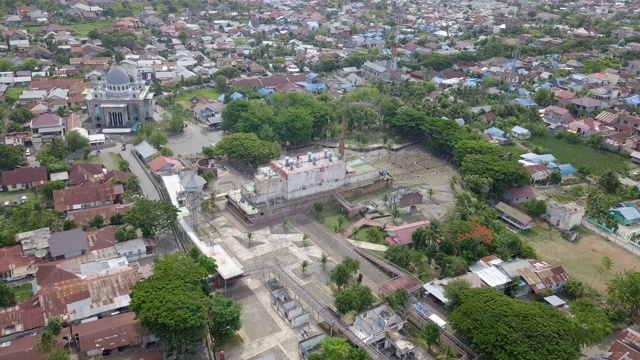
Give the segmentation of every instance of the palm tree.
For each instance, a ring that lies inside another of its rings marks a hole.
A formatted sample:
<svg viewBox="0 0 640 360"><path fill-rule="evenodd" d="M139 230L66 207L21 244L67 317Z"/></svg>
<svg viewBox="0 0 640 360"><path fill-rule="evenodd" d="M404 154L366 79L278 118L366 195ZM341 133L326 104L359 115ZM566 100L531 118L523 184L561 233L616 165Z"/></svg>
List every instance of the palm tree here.
<svg viewBox="0 0 640 360"><path fill-rule="evenodd" d="M311 236L307 233L304 233L302 239L303 245L307 246L306 245L306 244L308 240L310 237Z"/></svg>
<svg viewBox="0 0 640 360"><path fill-rule="evenodd" d="M436 357L436 360L454 360L458 359L455 353L451 347L447 346L443 346L442 353Z"/></svg>
<svg viewBox="0 0 640 360"><path fill-rule="evenodd" d="M303 260L301 263L301 269L303 274L307 273L306 272L307 267L309 266L309 262L307 260Z"/></svg>
<svg viewBox="0 0 640 360"><path fill-rule="evenodd" d="M427 191L427 192L429 196L429 198L432 198L435 192L433 188L429 188Z"/></svg>
<svg viewBox="0 0 640 360"><path fill-rule="evenodd" d="M288 228L289 222L290 221L288 217L285 217L283 220L283 228L286 228L284 229Z"/></svg>
<svg viewBox="0 0 640 360"><path fill-rule="evenodd" d="M248 242L250 245L251 241L253 235L252 232L248 232L247 235Z"/></svg>
<svg viewBox="0 0 640 360"><path fill-rule="evenodd" d="M457 176L452 176L449 180L449 185L452 191L455 191L456 187L456 185L459 185L459 182Z"/></svg>
<svg viewBox="0 0 640 360"><path fill-rule="evenodd" d="M57 348L57 342L54 335L50 331L46 331L38 338L36 346L38 351L45 354L49 354L50 353Z"/></svg>
<svg viewBox="0 0 640 360"><path fill-rule="evenodd" d="M132 175L126 180L125 185L125 190L131 191L135 193L139 193L140 191L140 181L138 177L134 175Z"/></svg>
<svg viewBox="0 0 640 360"><path fill-rule="evenodd" d="M328 258L327 254L323 253L321 256L320 260L321 266L324 272L325 270L326 272L326 267L328 262Z"/></svg>
<svg viewBox="0 0 640 360"><path fill-rule="evenodd" d="M342 230L344 225L347 221L347 219L344 215L340 215L337 219L336 230L336 232L338 232Z"/></svg>
<svg viewBox="0 0 640 360"><path fill-rule="evenodd" d="M392 220L395 225L397 220L401 212L399 206L397 205L393 205L390 210Z"/></svg>
<svg viewBox="0 0 640 360"><path fill-rule="evenodd" d="M389 193L387 192L386 191L383 195L383 202L386 204L389 200Z"/></svg>

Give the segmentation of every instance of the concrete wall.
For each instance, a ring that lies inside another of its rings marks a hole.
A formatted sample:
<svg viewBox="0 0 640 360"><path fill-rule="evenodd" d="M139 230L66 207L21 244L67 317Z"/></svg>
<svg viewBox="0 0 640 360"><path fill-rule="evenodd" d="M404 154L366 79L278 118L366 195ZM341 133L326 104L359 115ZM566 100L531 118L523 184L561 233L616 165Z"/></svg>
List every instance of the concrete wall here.
<svg viewBox="0 0 640 360"><path fill-rule="evenodd" d="M292 174L288 174L288 178L283 183L283 193L286 199L296 199L317 193L331 190L344 186L346 177L345 162L339 161L327 166L314 168L307 171L296 172Z"/></svg>
<svg viewBox="0 0 640 360"><path fill-rule="evenodd" d="M569 230L575 226L580 225L585 214L585 208L574 203L566 204L564 205L552 200L548 200L546 203L547 207L545 218L551 225L557 227L562 230Z"/></svg>

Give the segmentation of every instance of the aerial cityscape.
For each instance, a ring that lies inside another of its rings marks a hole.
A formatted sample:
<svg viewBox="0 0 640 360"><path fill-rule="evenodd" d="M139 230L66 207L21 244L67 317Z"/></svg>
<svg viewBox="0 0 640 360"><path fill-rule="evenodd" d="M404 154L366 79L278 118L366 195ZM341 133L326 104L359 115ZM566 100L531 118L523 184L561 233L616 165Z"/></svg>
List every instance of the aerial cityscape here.
<svg viewBox="0 0 640 360"><path fill-rule="evenodd" d="M582 0L387 1L160 0L1 0L0 90L0 360L388 360L640 360L640 3L636 1Z"/></svg>

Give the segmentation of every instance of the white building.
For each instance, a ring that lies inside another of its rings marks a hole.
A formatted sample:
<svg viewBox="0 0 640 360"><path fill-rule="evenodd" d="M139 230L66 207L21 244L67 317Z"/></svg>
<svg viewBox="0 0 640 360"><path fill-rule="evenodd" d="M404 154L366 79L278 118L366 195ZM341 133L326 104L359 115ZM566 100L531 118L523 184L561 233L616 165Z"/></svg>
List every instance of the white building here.
<svg viewBox="0 0 640 360"><path fill-rule="evenodd" d="M140 121L152 117L155 105L154 94L137 73L135 75L138 79L131 81L128 73L121 66L113 66L101 81L94 80L92 88L85 98L90 119L95 128L109 128L118 129L131 128L136 121Z"/></svg>

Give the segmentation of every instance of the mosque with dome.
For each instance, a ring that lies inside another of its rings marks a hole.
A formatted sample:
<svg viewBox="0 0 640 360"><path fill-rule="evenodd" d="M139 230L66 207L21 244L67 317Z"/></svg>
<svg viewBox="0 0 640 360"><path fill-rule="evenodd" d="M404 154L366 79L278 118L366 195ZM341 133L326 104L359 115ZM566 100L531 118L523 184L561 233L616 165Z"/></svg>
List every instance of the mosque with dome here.
<svg viewBox="0 0 640 360"><path fill-rule="evenodd" d="M94 128L109 129L130 129L138 121L142 121L153 116L155 103L154 93L150 91L150 87L135 73L132 79L125 69L116 65L111 68L106 74L93 81L92 87L85 97L90 122Z"/></svg>

